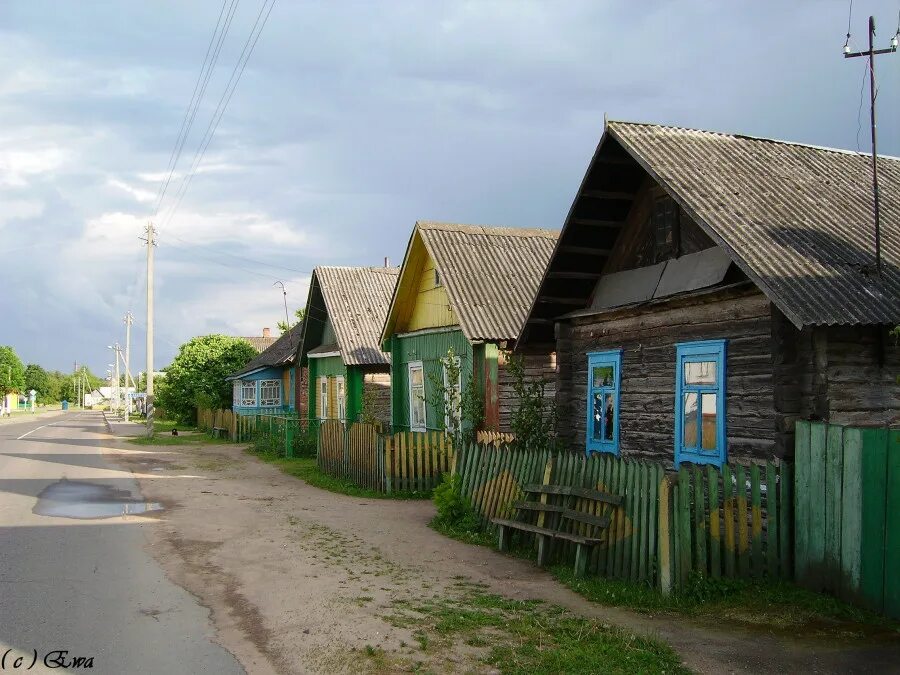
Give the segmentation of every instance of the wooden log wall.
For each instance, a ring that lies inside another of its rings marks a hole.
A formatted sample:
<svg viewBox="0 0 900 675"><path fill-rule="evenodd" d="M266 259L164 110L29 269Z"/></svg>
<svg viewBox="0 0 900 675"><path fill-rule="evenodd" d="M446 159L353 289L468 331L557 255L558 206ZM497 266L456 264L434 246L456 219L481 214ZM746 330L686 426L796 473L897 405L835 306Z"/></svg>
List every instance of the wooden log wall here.
<svg viewBox="0 0 900 675"><path fill-rule="evenodd" d="M726 420L729 462L771 458L775 441L775 421L770 309L768 300L755 289L723 291L673 303L579 319L561 325L557 342L559 434L575 451L585 448L587 372L587 353L623 348L620 417L620 444L622 457L643 457L672 466L674 459L675 391L675 343L727 338Z"/></svg>
<svg viewBox="0 0 900 675"><path fill-rule="evenodd" d="M522 358L527 382L538 382L543 380L545 384L544 397L549 403L556 402L556 353L532 348L528 348L511 356L505 352L501 351L498 358L498 380L499 432L512 432L511 423L513 414L520 404L514 388L514 380L508 368L509 358Z"/></svg>

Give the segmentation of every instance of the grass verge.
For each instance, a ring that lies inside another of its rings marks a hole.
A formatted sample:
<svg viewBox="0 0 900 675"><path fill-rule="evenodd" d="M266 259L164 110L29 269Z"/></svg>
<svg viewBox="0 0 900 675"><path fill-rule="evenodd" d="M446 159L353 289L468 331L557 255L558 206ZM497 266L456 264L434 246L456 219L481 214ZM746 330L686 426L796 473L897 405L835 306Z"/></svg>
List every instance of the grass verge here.
<svg viewBox="0 0 900 675"><path fill-rule="evenodd" d="M812 592L790 583L755 580L693 578L681 592L666 597L648 584L594 577L576 578L571 565L557 565L550 568L551 574L559 581L592 602L629 609L644 613L664 613L690 617L701 621L780 633L790 636L833 639L900 639L900 623L826 595ZM497 542L493 535L456 528L436 518L428 525L445 536L467 543L497 548ZM529 549L518 548L511 551L511 555L534 560L535 554Z"/></svg>
<svg viewBox="0 0 900 675"><path fill-rule="evenodd" d="M536 601L512 600L477 590L470 590L460 597L439 597L418 601L396 601L387 620L395 626L412 629L419 654L433 663L441 660L442 654L467 653L471 659L509 674L533 675L570 672L613 673L687 673L676 652L660 641L638 636L626 630L595 620L575 617L561 608Z"/></svg>
<svg viewBox="0 0 900 675"><path fill-rule="evenodd" d="M322 472L318 467L314 458L285 458L274 454L254 452L248 449L249 453L268 463L272 464L288 475L298 478L315 487L333 492L361 498L406 500L411 499L430 499L431 492L395 492L387 494L366 488L360 487L346 479L336 478Z"/></svg>
<svg viewBox="0 0 900 675"><path fill-rule="evenodd" d="M222 444L224 439L216 439L211 437L205 433L194 430L190 431L186 431L179 430L179 436L157 432L152 438L145 437L129 438L128 442L135 445L146 446L173 446Z"/></svg>
<svg viewBox="0 0 900 675"><path fill-rule="evenodd" d="M833 597L812 592L790 583L756 580L720 579L692 579L681 592L666 597L648 585L594 577L576 578L571 567L555 566L550 571L560 582L589 600L607 605L618 606L649 613L672 613L721 624L726 623L799 637L843 638L847 639L870 638L900 639L900 623L843 602Z"/></svg>

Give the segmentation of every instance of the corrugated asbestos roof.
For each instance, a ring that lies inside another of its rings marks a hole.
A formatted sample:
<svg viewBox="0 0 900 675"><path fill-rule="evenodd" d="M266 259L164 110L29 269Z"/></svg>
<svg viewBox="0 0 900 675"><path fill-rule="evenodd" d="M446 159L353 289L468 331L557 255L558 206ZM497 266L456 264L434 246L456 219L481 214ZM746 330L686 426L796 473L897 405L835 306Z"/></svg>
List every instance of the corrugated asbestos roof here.
<svg viewBox="0 0 900 675"><path fill-rule="evenodd" d="M555 230L476 226L420 221L416 227L440 274L463 332L469 340L515 340L519 334L559 235Z"/></svg>
<svg viewBox="0 0 900 675"><path fill-rule="evenodd" d="M295 362L298 346L303 334L303 324L302 320L278 338L262 338L268 340L275 340L270 346L249 362L245 367L229 376L229 378L236 378L255 370L262 368L287 366Z"/></svg>
<svg viewBox="0 0 900 675"><path fill-rule="evenodd" d="M324 298L328 315L336 335L344 363L348 365L384 365L390 363L389 356L381 351L379 344L380 333L388 311L399 271L398 267L317 267L314 271Z"/></svg>
<svg viewBox="0 0 900 675"><path fill-rule="evenodd" d="M609 122L606 130L680 203L681 207L730 253L737 264L797 326L822 324L871 324L900 322L900 159L879 156L882 279L874 275L874 228L870 155L765 139L637 123Z"/></svg>
<svg viewBox="0 0 900 675"><path fill-rule="evenodd" d="M251 336L243 336L239 338L244 340L250 344L258 353L261 353L270 347L279 339L275 337Z"/></svg>

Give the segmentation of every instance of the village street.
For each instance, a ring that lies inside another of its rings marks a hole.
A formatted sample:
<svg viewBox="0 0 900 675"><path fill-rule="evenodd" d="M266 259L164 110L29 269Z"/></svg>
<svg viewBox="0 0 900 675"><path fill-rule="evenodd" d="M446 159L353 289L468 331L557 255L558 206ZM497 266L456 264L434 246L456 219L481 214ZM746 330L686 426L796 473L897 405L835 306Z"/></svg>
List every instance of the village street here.
<svg viewBox="0 0 900 675"><path fill-rule="evenodd" d="M392 672L399 669L441 672L486 672L475 647L462 644L428 644L416 624L397 620L402 608L428 598L462 598L474 588L516 599L535 598L666 641L678 651L689 668L704 672L772 672L776 671L859 672L890 671L900 660L897 646L853 650L820 642L803 645L765 634L744 634L594 605L563 588L529 562L447 539L426 526L433 512L430 502L359 499L317 490L246 454L240 445L138 446L109 436L100 413L72 413L0 427L0 471L2 475L0 557L0 645L31 661L32 655L65 649L73 656L94 657L94 672ZM102 491L80 491L91 483Z"/></svg>

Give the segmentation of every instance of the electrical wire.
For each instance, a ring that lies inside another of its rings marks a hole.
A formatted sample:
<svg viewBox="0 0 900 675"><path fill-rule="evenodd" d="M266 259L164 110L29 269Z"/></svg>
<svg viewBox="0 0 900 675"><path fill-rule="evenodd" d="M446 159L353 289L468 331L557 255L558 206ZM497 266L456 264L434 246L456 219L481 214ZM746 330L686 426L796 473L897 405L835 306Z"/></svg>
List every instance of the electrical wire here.
<svg viewBox="0 0 900 675"><path fill-rule="evenodd" d="M200 164L233 95L271 13L276 0L263 0L260 10L242 51L234 68L220 100L201 141L193 160L189 171L184 178L175 199L175 202L165 218L164 227L168 227L181 203ZM268 3L268 11L265 10Z"/></svg>
<svg viewBox="0 0 900 675"><path fill-rule="evenodd" d="M860 89L858 113L857 117L858 125L856 136L856 144L857 152L861 152L860 145L860 136L862 124L861 117L861 113L863 105L863 95L866 79L869 73L868 59L864 61L864 69Z"/></svg>
<svg viewBox="0 0 900 675"><path fill-rule="evenodd" d="M154 215L157 213L171 181L186 138L188 134L196 112L195 101L196 107L200 107L200 101L203 97L203 91L198 98L197 93L200 89L209 63L209 73L216 66L215 62L218 58L218 48L215 52L215 58L210 65L209 58L210 54L213 50L213 44L216 40L225 10L228 0L222 0L222 7L219 11L219 16L216 20L216 26L209 40L197 80L194 84L194 90L191 94L191 99L181 121L181 126L169 157L169 161L165 168L168 174L159 184L159 189L156 194L156 206L153 211ZM223 37L228 31L228 21L222 33Z"/></svg>
<svg viewBox="0 0 900 675"><path fill-rule="evenodd" d="M215 255L224 255L240 261L249 262L249 263L303 274L310 274L309 271L270 263L242 256L239 256L223 250L216 250ZM193 248L201 246L200 244L194 243L186 240L173 234L169 233L167 236Z"/></svg>

